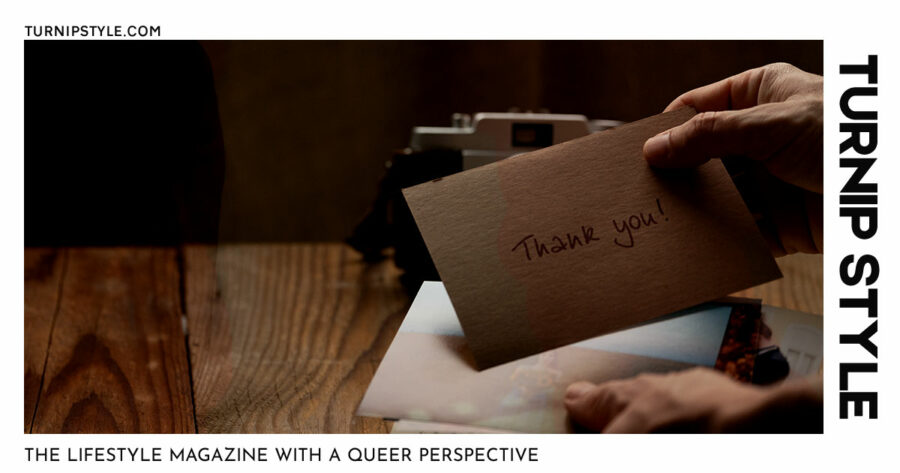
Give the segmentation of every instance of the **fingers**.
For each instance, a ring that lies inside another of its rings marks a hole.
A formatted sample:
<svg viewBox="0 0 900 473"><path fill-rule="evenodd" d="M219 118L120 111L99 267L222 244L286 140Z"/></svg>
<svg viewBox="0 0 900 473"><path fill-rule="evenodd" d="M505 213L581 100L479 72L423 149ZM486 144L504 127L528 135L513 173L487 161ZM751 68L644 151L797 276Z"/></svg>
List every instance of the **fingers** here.
<svg viewBox="0 0 900 473"><path fill-rule="evenodd" d="M629 407L609 423L601 433L610 434L637 433L645 433L651 431L648 416L641 410L634 407Z"/></svg>
<svg viewBox="0 0 900 473"><path fill-rule="evenodd" d="M768 66L749 70L739 74L699 88L686 92L669 104L665 111L669 111L686 106L690 106L701 112L722 110L743 109L758 105L760 88Z"/></svg>
<svg viewBox="0 0 900 473"><path fill-rule="evenodd" d="M574 383L567 389L565 397L565 405L572 420L576 423L590 430L600 432L626 407L627 401L617 392L615 382L606 383L598 385L583 381Z"/></svg>
<svg viewBox="0 0 900 473"><path fill-rule="evenodd" d="M573 383L566 392L565 404L573 421L589 429L606 433L628 433L720 431L729 420L732 412L740 411L758 400L765 391L738 383L722 373L706 368L696 368L690 370L660 374L642 374L634 378L595 385L585 382Z"/></svg>
<svg viewBox="0 0 900 473"><path fill-rule="evenodd" d="M732 155L740 155L755 159L764 159L770 156L791 141L792 127L780 126L791 119L791 105L784 103L759 105L750 109L709 112L704 112L694 116L691 120L651 138L645 142L643 149L644 156L651 166L663 168L678 168L698 166L711 159Z"/></svg>

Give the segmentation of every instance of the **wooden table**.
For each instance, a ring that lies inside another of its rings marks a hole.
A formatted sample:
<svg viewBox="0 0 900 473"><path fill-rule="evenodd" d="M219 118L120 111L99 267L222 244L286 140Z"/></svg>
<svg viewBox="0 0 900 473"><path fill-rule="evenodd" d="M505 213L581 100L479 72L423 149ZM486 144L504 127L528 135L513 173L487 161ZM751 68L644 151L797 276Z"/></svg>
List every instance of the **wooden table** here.
<svg viewBox="0 0 900 473"><path fill-rule="evenodd" d="M245 244L167 248L26 248L25 253L25 432L389 432L389 422L352 415L411 302L390 260L367 266L355 252L339 242L318 244ZM795 255L779 261L786 278L738 294L762 299L767 303L813 313L822 313L821 256Z"/></svg>

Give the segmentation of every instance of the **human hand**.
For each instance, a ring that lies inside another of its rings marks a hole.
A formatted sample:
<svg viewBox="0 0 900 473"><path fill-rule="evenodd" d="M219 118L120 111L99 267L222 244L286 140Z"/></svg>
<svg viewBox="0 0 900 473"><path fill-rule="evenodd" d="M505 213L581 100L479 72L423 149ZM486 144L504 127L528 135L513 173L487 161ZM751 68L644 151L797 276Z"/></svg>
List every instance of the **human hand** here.
<svg viewBox="0 0 900 473"><path fill-rule="evenodd" d="M756 218L762 232L776 256L797 252L818 253L822 251L823 119L823 78L784 63L777 63L750 70L715 83L682 94L667 107L666 111L688 106L695 108L699 113L687 122L650 138L643 146L644 156L650 165L660 168L678 168L698 166L713 158L730 158L727 164L742 195Z"/></svg>
<svg viewBox="0 0 900 473"><path fill-rule="evenodd" d="M820 432L822 428L822 408L821 387L806 380L783 383L777 386L764 388L736 382L722 373L705 368L696 368L685 371L662 374L643 374L631 379L612 381L597 385L582 381L568 386L564 402L573 422L587 429L609 433L686 432Z"/></svg>

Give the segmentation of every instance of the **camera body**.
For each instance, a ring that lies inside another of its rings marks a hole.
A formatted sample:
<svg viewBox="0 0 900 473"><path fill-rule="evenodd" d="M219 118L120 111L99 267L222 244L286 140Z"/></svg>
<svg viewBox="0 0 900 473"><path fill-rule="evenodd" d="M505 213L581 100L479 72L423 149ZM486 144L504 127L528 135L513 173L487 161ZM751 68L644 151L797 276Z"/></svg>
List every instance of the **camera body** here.
<svg viewBox="0 0 900 473"><path fill-rule="evenodd" d="M588 120L584 115L568 114L528 113L478 113L473 118L466 114L453 114L451 127L414 127L409 146L395 154L386 164L378 195L370 212L360 223L347 241L370 261L382 260L385 248L394 247L394 263L405 272L400 278L409 290L416 291L423 281L440 279L401 191L408 187L524 153L567 141L620 125L622 122L611 120Z"/></svg>
<svg viewBox="0 0 900 473"><path fill-rule="evenodd" d="M606 120L588 120L584 115L537 113L477 113L472 120L471 115L457 113L453 115L451 127L413 127L409 150L412 154L438 150L458 150L461 157L461 170L466 170L503 159L511 156L557 144L587 135L592 132L599 131L620 125L621 122Z"/></svg>

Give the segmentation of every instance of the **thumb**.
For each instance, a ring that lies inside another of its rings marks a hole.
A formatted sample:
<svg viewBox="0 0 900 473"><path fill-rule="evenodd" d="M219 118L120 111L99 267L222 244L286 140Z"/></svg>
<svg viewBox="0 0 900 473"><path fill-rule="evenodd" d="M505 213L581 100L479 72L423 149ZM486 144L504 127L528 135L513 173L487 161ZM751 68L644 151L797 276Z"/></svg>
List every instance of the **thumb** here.
<svg viewBox="0 0 900 473"><path fill-rule="evenodd" d="M748 109L705 112L696 115L685 123L657 135L646 141L643 148L644 157L652 166L664 168L678 168L699 166L713 158L731 155L741 155L756 159L763 159L784 145L782 137L784 132L778 130L777 122L782 116L781 109L783 104L767 104Z"/></svg>
<svg viewBox="0 0 900 473"><path fill-rule="evenodd" d="M621 402L621 396L617 396L614 388L608 384L595 385L588 382L582 381L571 384L568 388L565 395L565 405L572 421L581 426L593 431L600 432L624 409L625 404Z"/></svg>

